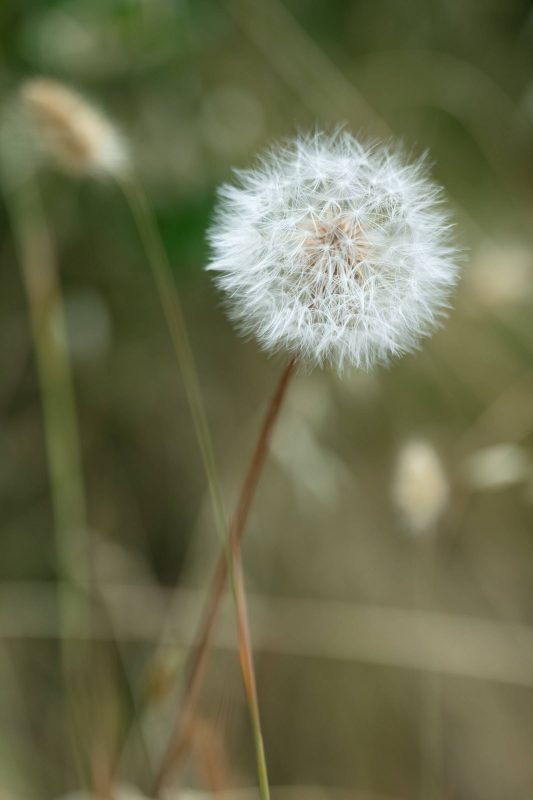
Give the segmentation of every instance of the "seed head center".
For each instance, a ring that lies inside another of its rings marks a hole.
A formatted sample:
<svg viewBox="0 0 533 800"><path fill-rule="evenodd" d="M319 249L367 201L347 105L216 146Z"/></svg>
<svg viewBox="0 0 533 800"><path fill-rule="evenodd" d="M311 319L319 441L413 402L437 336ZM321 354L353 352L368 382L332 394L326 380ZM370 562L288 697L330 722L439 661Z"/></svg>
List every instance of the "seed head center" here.
<svg viewBox="0 0 533 800"><path fill-rule="evenodd" d="M368 250L366 241L359 226L341 218L341 219L322 222L314 225L308 244L309 246L310 266L320 268L331 266L335 272L341 269L348 270L353 269L357 274L357 279L362 280L361 265L367 254Z"/></svg>

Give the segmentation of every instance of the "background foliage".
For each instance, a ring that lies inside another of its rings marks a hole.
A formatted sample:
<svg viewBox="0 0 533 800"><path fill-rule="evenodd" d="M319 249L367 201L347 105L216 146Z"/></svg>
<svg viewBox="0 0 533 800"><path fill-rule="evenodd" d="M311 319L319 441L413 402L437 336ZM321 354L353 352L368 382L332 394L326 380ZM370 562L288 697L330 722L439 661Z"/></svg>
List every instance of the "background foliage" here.
<svg viewBox="0 0 533 800"><path fill-rule="evenodd" d="M533 360L531 218L533 207L533 16L526 0L193 0L3 0L0 10L0 94L4 103L24 77L51 74L79 87L108 111L130 141L169 253L191 331L228 506L234 501L265 403L284 361L266 359L253 342L238 340L204 269L205 237L216 186L273 139L310 127L343 124L364 136L400 137L414 155L429 149L436 178L446 186L465 253L465 273L448 326L418 353L381 372L336 377L322 372L297 376L260 491L244 552L267 749L273 785L326 787L320 797L345 789L349 797L388 798L526 799L533 793L533 549L532 532ZM149 272L123 199L111 184L78 182L51 173L41 180L66 297L95 568L114 614L114 633L102 632L96 720L104 753L121 734L128 739L120 772L134 782L146 784L171 722L183 661L217 549L202 471L181 383ZM40 405L25 299L6 214L2 209L0 264L0 444L0 783L11 798L52 798L80 784L65 725L64 690L59 677L55 599L56 559ZM177 784L221 788L254 783L253 756L228 613L204 694L195 756ZM451 486L450 508L431 541L413 538L403 527L391 499L391 482L398 448L413 435L431 440L444 462ZM428 730L425 709L429 674L437 674L440 728ZM438 750L437 780L424 790L428 744ZM506 444L493 466L484 448ZM139 744L139 724L150 756Z"/></svg>

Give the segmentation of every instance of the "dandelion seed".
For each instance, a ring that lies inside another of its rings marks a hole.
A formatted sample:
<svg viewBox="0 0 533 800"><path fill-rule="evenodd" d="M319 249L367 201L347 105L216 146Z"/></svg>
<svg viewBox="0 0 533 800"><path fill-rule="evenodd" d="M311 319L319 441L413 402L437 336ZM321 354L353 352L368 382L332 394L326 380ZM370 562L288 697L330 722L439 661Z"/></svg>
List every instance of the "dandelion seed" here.
<svg viewBox="0 0 533 800"><path fill-rule="evenodd" d="M300 139L263 157L256 168L239 173L239 185L223 185L210 235L213 256L207 268L217 273L216 281L226 295L230 313L245 334L254 334L266 351L286 350L312 365L331 364L340 371L347 365L368 368L414 349L433 330L447 308L449 294L457 279L456 252L450 238L450 222L441 205L441 191L427 178L423 164L405 165L399 156L387 147L365 147L346 132L330 136L319 134Z"/></svg>
<svg viewBox="0 0 533 800"><path fill-rule="evenodd" d="M103 114L92 106L78 93L58 82L47 78L36 78L25 83L20 90L21 103L34 127L34 138L41 155L52 160L61 168L76 175L119 175L125 170L128 160L125 144L115 128Z"/></svg>
<svg viewBox="0 0 533 800"><path fill-rule="evenodd" d="M413 533L422 534L432 530L447 506L449 493L448 483L438 455L432 445L422 440L412 440L404 445L400 451L398 457L393 485L393 498L404 519L406 525Z"/></svg>

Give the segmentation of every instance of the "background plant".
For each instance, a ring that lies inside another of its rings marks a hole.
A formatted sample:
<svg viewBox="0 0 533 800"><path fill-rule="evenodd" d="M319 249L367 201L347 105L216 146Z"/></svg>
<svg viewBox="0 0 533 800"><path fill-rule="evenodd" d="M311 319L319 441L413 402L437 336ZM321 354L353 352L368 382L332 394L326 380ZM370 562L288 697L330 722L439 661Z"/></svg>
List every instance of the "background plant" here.
<svg viewBox="0 0 533 800"><path fill-rule="evenodd" d="M25 76L43 71L78 84L107 108L130 135L179 286L206 396L226 494L235 497L267 393L282 366L236 338L202 269L206 259L204 236L217 182L228 177L228 163L246 165L261 145L314 124L347 123L372 135L396 135L433 154L436 178L446 186L472 255L450 324L420 353L375 376L354 375L342 389L326 373L296 379L250 526L246 555L258 660L258 676L273 783L400 798L415 797L420 783L419 680L439 649L444 709L443 775L449 791L468 799L528 796L531 786L531 474L532 415L531 240L531 20L523 3L437 2L231 2L8 2L0 10L3 97ZM155 761L168 734L185 653L216 553L202 471L183 393L152 282L126 210L106 189L50 175L45 188L62 265L91 522L100 580L112 605L131 684L152 700L140 720ZM57 619L49 590L55 579L52 519L39 403L25 302L4 209L0 349L3 458L1 463L2 535L0 626L2 676L0 762L1 785L21 797L54 797L77 784L75 767L66 757L57 660ZM194 754L180 780L190 785L253 783L254 766L228 608L203 696ZM390 495L398 447L413 435L430 439L443 461L450 483L450 503L440 523L431 606L417 599L413 579L418 545L405 534ZM104 628L101 634L110 672L104 693L109 729L130 729L134 708L115 670L117 653ZM149 771L133 727L121 771L141 786ZM205 744L225 765L206 776ZM497 444L508 447L499 461L485 449Z"/></svg>

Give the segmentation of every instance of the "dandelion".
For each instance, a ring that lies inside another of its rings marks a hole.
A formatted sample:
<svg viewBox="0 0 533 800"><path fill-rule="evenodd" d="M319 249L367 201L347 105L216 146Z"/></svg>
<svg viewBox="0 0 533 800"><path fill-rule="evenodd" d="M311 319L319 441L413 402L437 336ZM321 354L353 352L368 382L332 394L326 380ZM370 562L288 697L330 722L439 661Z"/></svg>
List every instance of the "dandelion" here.
<svg viewBox="0 0 533 800"><path fill-rule="evenodd" d="M367 369L416 348L442 318L457 278L456 251L451 241L449 217L442 207L440 190L427 177L423 163L407 164L388 147L365 147L347 133L303 137L262 157L256 168L238 173L239 184L222 186L209 238L213 254L207 268L215 273L217 283L226 296L230 314L245 334L254 334L266 351L288 350L289 358L268 408L241 491L239 502L230 527L232 552L238 552L278 416L297 363L306 362L309 366L330 364L340 372L349 365ZM190 716L226 581L225 562L221 555L213 581L209 601L198 636L195 659L181 716ZM188 726L175 729L171 743L174 753L183 748Z"/></svg>
<svg viewBox="0 0 533 800"><path fill-rule="evenodd" d="M413 533L420 534L432 531L447 506L449 492L448 483L440 460L433 446L424 440L412 440L404 445L399 452L393 484L393 498L404 519L406 525Z"/></svg>
<svg viewBox="0 0 533 800"><path fill-rule="evenodd" d="M426 175L424 163L407 164L390 147L363 145L348 133L303 137L263 157L255 168L238 173L238 185L223 185L210 236L213 256L207 268L216 273L218 286L225 292L230 314L245 334L254 334L266 351L286 350L312 365L331 364L340 371L349 364L366 369L417 348L421 339L432 331L447 309L449 294L457 279L456 251L451 241L449 217L442 207L440 190Z"/></svg>
<svg viewBox="0 0 533 800"><path fill-rule="evenodd" d="M119 175L124 171L128 163L127 149L122 138L106 116L92 106L86 99L70 88L49 78L35 78L25 83L19 92L22 104L35 128L34 135L36 146L42 157L47 158L68 172L78 175Z"/></svg>

